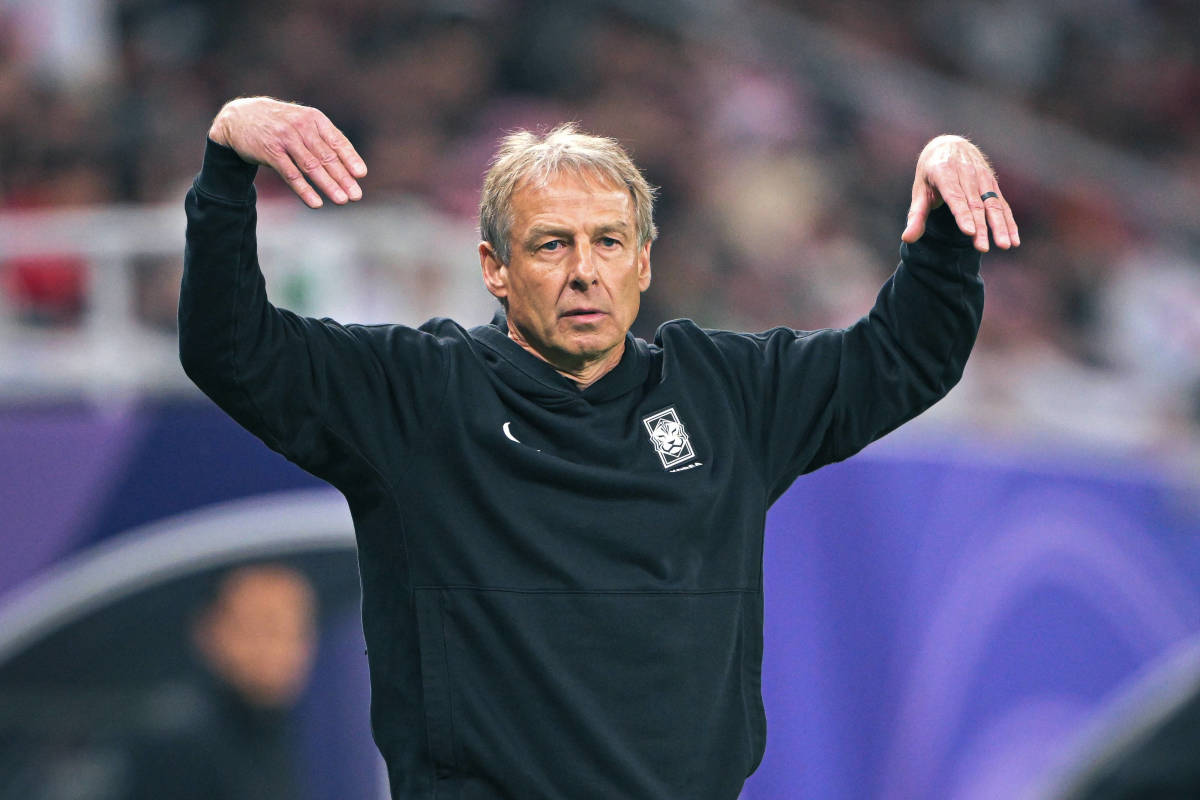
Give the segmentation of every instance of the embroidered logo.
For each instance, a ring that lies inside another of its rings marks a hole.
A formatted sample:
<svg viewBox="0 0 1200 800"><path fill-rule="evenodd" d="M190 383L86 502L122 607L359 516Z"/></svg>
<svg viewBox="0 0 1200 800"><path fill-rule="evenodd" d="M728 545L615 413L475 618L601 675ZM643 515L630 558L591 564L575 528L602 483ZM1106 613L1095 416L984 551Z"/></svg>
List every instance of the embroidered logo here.
<svg viewBox="0 0 1200 800"><path fill-rule="evenodd" d="M511 432L511 421L507 421L502 424L502 431L505 437L515 443L522 444L522 442ZM541 448L534 448L537 452L541 452Z"/></svg>
<svg viewBox="0 0 1200 800"><path fill-rule="evenodd" d="M659 456L664 470L696 457L689 436L673 406L642 419L648 432L651 442Z"/></svg>

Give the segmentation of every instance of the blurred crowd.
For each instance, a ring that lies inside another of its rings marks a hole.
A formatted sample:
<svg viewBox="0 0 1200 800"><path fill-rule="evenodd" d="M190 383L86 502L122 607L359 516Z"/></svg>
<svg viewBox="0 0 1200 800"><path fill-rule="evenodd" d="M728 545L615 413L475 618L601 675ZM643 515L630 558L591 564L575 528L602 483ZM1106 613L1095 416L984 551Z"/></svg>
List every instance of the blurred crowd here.
<svg viewBox="0 0 1200 800"><path fill-rule="evenodd" d="M199 164L204 132L223 101L238 95L267 94L320 107L350 136L370 165L370 198L414 198L455 218L474 219L480 178L500 133L569 119L625 142L660 193L653 282L635 333L649 338L660 321L687 315L708 326L756 330L780 324L804 328L847 325L864 311L895 262L917 151L938 129L916 123L901 131L881 124L859 105L823 91L818 77L781 65L767 53L728 47L688 34L686 3L649 21L631 4L576 0L257 0L137 0L26 2L0 3L0 210L55 205L178 202ZM1070 191L1048 188L1016 165L1001 163L1001 182L1019 217L1023 247L985 260L988 302L980 343L963 382L935 415L1004 435L1046 436L1198 460L1200 443L1200 221L1188 237L1166 237L1129 219L1118 196L1082 184ZM813 0L780 0L771 7L835 30L936 73L1001 97L1200 184L1200 16L1191 0ZM50 313L71 318L70 268L56 280L8 266L2 277L8 290L42 295ZM75 42L38 40L38 16L79 14ZM464 280L474 280L473 253L463 253ZM284 193L283 185L260 179L260 193ZM1003 137L1003 118L989 136Z"/></svg>

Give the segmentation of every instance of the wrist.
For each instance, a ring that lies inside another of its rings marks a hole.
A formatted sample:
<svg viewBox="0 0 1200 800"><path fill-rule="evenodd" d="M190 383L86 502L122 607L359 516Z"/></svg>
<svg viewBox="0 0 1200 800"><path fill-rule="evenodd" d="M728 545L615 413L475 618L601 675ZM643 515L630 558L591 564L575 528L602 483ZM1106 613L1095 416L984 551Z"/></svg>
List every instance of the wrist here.
<svg viewBox="0 0 1200 800"><path fill-rule="evenodd" d="M215 143L226 147L230 146L226 122L226 106L221 109L214 119L208 132L208 138Z"/></svg>
<svg viewBox="0 0 1200 800"><path fill-rule="evenodd" d="M233 149L210 138L205 150L202 169L195 182L196 189L210 197L239 204L253 201L252 188L257 169L255 165L245 162Z"/></svg>

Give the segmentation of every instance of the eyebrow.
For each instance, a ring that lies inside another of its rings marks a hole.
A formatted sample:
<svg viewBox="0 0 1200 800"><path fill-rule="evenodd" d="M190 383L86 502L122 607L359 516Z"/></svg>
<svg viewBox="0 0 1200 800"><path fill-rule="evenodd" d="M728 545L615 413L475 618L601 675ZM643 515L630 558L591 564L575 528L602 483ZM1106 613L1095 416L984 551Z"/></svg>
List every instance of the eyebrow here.
<svg viewBox="0 0 1200 800"><path fill-rule="evenodd" d="M596 235L601 235L611 233L619 233L624 235L629 233L629 227L627 223L621 221L617 222L612 222L599 226L595 231Z"/></svg>
<svg viewBox="0 0 1200 800"><path fill-rule="evenodd" d="M549 226L544 226L538 225L530 229L524 241L526 246L531 246L538 240L547 237L568 239L572 237L572 232L568 229Z"/></svg>
<svg viewBox="0 0 1200 800"><path fill-rule="evenodd" d="M573 239L574 232L568 229L554 226L535 225L528 233L524 241L525 247L532 247L538 239L546 237ZM625 235L630 231L627 222L617 221L599 225L594 230L594 235L600 236L615 232Z"/></svg>

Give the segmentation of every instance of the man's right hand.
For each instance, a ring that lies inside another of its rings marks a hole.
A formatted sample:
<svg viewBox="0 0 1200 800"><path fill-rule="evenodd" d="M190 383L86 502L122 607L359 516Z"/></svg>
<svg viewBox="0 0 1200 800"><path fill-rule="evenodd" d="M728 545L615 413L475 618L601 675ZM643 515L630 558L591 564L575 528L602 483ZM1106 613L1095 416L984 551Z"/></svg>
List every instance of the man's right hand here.
<svg viewBox="0 0 1200 800"><path fill-rule="evenodd" d="M213 142L233 148L246 162L272 167L308 206L315 208L322 206L322 200L309 181L338 205L361 199L362 191L356 180L368 174L366 165L346 136L318 109L262 97L236 99L226 104L214 119L208 135Z"/></svg>

